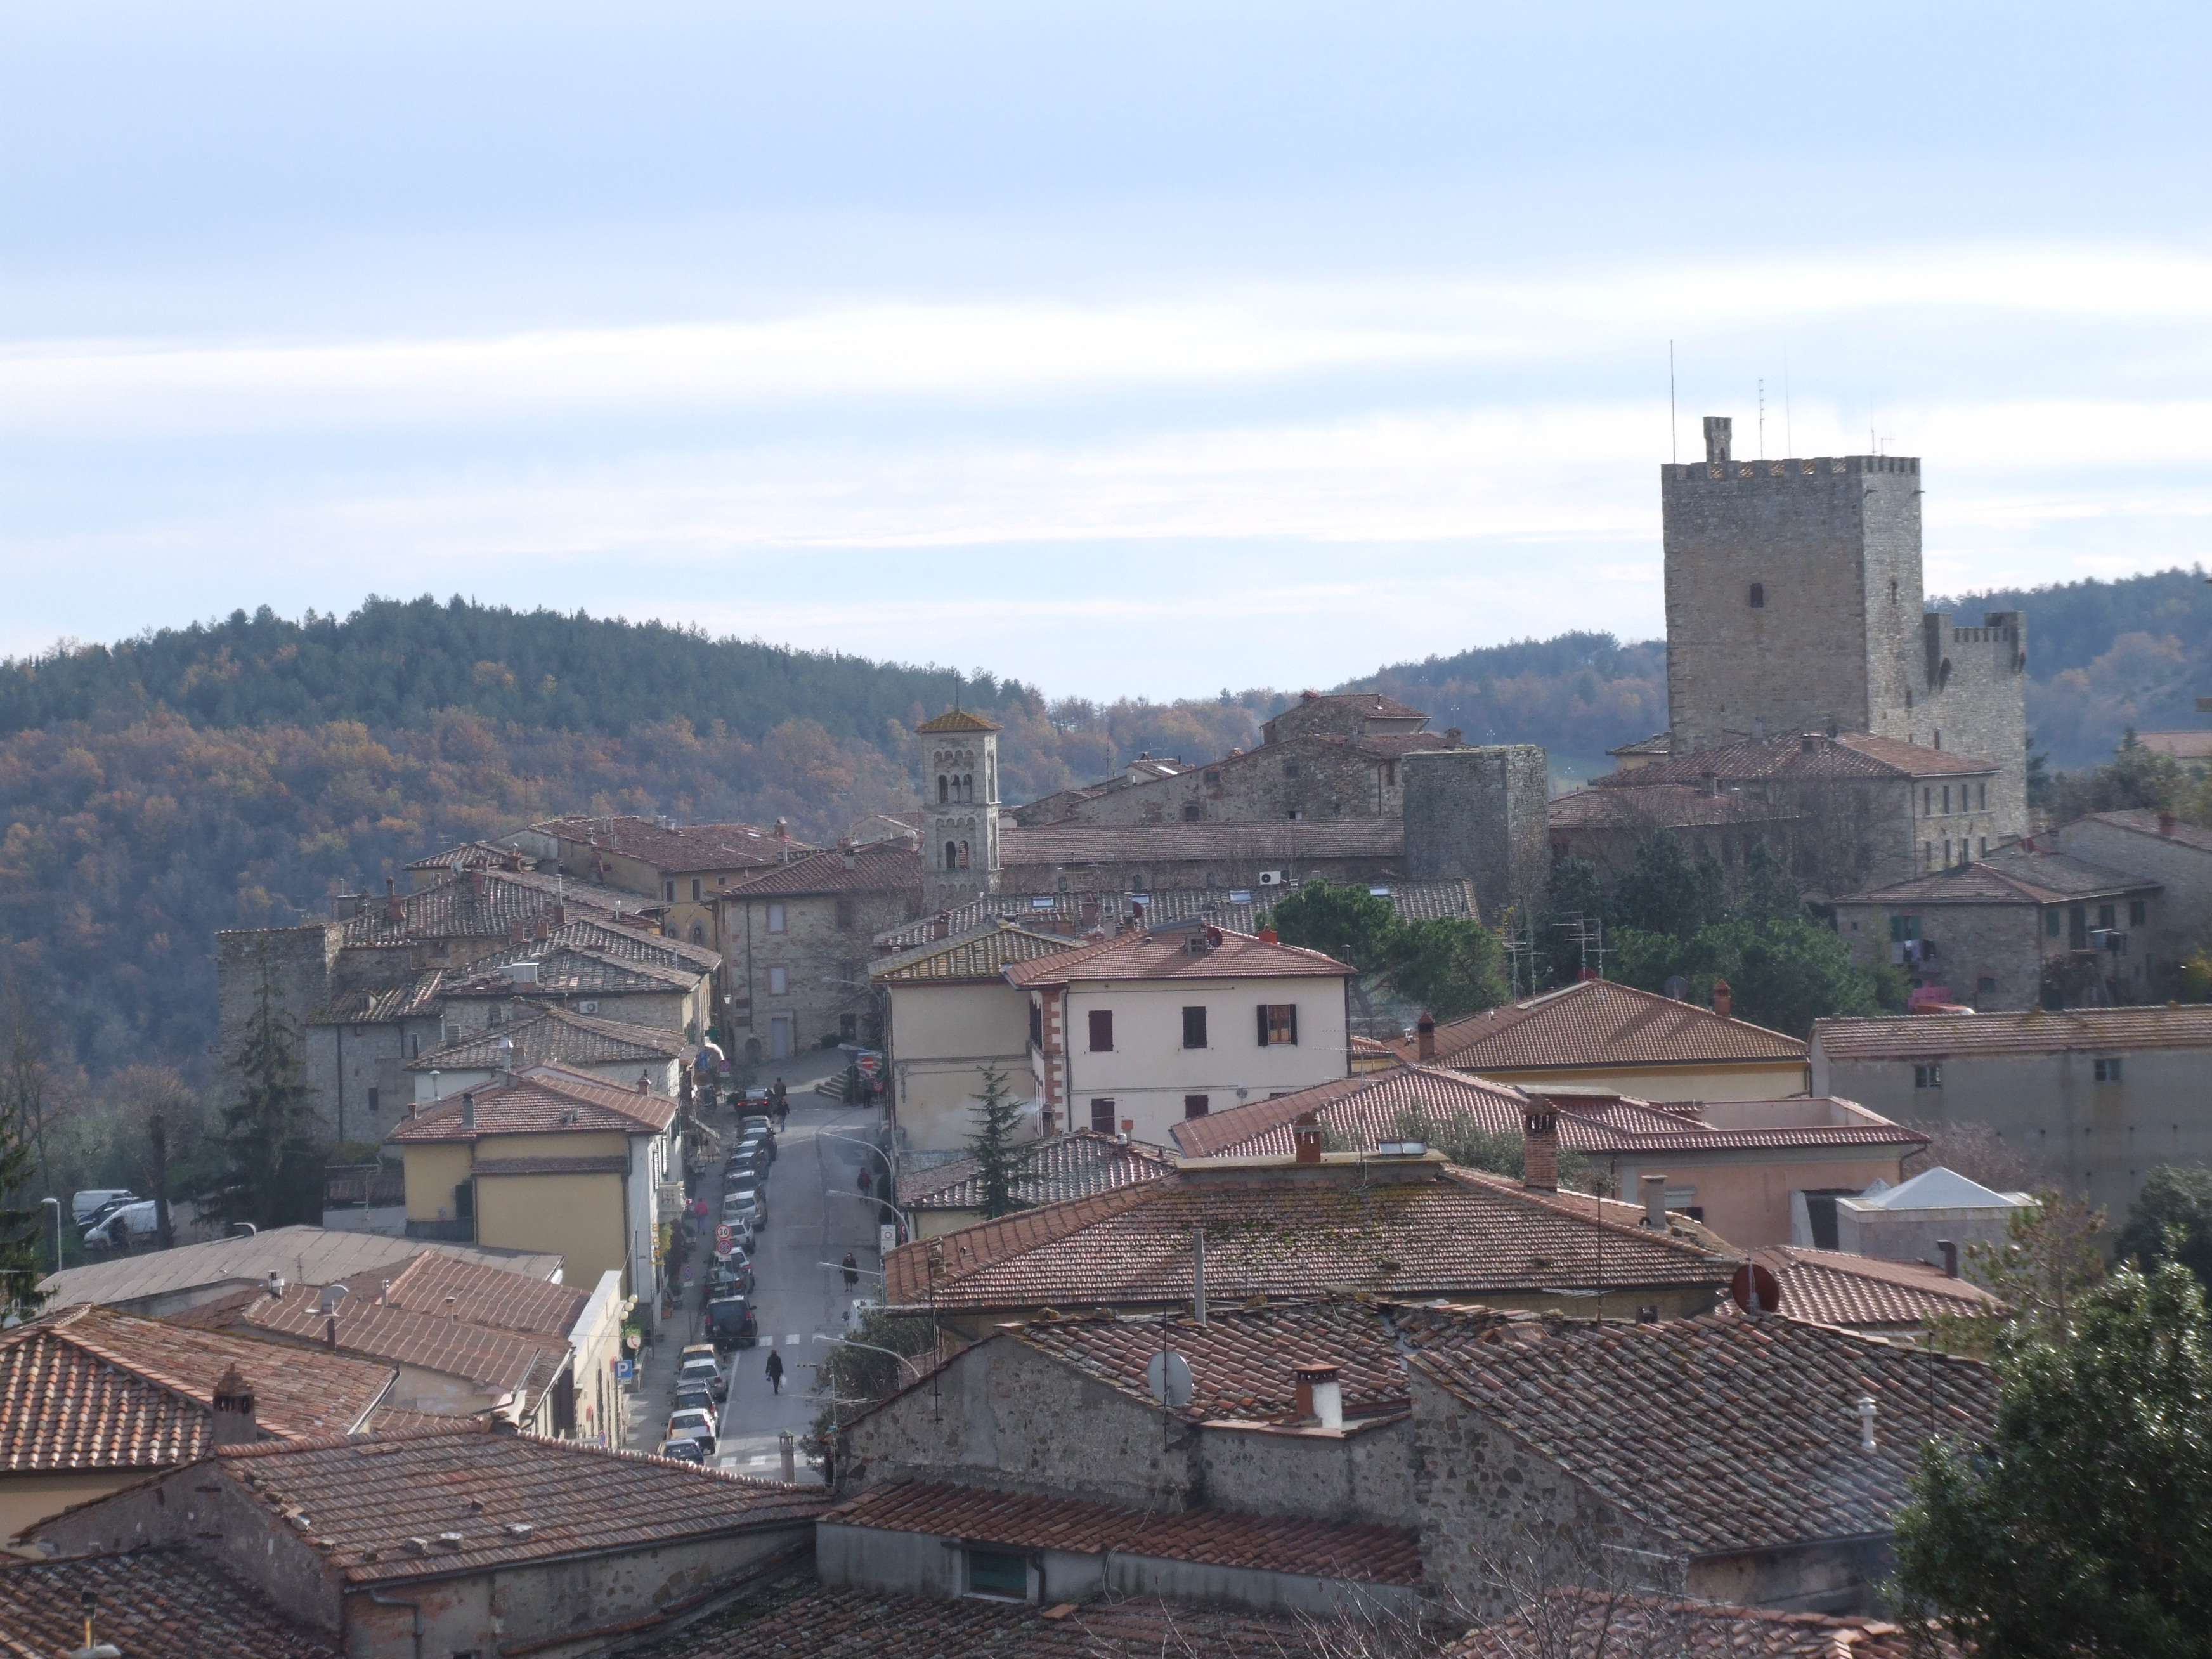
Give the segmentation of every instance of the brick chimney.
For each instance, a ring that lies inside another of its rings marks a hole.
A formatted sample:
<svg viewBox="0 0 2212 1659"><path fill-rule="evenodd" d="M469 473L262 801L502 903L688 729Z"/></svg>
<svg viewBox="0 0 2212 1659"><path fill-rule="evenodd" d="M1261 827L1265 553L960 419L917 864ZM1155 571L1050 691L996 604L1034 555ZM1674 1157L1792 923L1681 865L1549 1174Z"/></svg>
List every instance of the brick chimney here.
<svg viewBox="0 0 2212 1659"><path fill-rule="evenodd" d="M1081 901L1080 912L1081 920L1085 930L1097 925L1099 916L1099 907L1097 899L1094 896L1086 896Z"/></svg>
<svg viewBox="0 0 2212 1659"><path fill-rule="evenodd" d="M1420 1015L1416 1026L1418 1058L1423 1063L1432 1063L1436 1057L1436 1022L1431 1012L1424 1010Z"/></svg>
<svg viewBox="0 0 2212 1659"><path fill-rule="evenodd" d="M488 892L488 876L482 868L474 868L469 872L472 896L481 900Z"/></svg>
<svg viewBox="0 0 2212 1659"><path fill-rule="evenodd" d="M256 1403L252 1387L234 1362L217 1381L212 1399L211 1443L216 1447L252 1443L259 1438L256 1418Z"/></svg>
<svg viewBox="0 0 2212 1659"><path fill-rule="evenodd" d="M1724 1019L1732 1018L1732 989L1725 980L1717 980L1712 988L1711 999L1712 1011Z"/></svg>
<svg viewBox="0 0 2212 1659"><path fill-rule="evenodd" d="M518 921L510 925L509 943L515 945L521 945L528 943L528 925L523 921Z"/></svg>
<svg viewBox="0 0 2212 1659"><path fill-rule="evenodd" d="M1256 936L1261 942L1270 945L1279 944L1279 936L1278 931L1271 926L1264 926L1260 928Z"/></svg>
<svg viewBox="0 0 2212 1659"><path fill-rule="evenodd" d="M1294 1367L1294 1411L1298 1419L1314 1419L1316 1426L1328 1430L1340 1430L1343 1425L1342 1400L1340 1367L1324 1363L1301 1364Z"/></svg>
<svg viewBox="0 0 2212 1659"><path fill-rule="evenodd" d="M1556 1191L1559 1184L1558 1114L1554 1104L1545 1096L1533 1095L1528 1097L1523 1113L1525 1167L1523 1186L1535 1190Z"/></svg>
<svg viewBox="0 0 2212 1659"><path fill-rule="evenodd" d="M551 908L550 916L551 923L554 927L559 927L565 925L565 904L556 902Z"/></svg>
<svg viewBox="0 0 2212 1659"><path fill-rule="evenodd" d="M396 883L393 878L386 877L386 919L393 923L404 921L404 903L396 892Z"/></svg>
<svg viewBox="0 0 2212 1659"><path fill-rule="evenodd" d="M1294 1121L1292 1127L1296 1163L1302 1164L1317 1164L1322 1161L1323 1137L1322 1129L1316 1113L1310 1110L1300 1115Z"/></svg>
<svg viewBox="0 0 2212 1659"><path fill-rule="evenodd" d="M940 910L933 917L931 934L932 939L945 939L949 937L951 919L949 911Z"/></svg>

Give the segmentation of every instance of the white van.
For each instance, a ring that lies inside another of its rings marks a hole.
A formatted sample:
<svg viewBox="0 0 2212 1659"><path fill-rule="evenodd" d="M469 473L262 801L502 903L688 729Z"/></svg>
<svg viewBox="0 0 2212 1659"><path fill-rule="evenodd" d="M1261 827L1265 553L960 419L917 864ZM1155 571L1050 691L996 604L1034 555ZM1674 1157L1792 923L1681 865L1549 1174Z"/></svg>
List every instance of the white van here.
<svg viewBox="0 0 2212 1659"><path fill-rule="evenodd" d="M152 1242L158 1235L157 1206L153 1200L134 1201L118 1208L84 1231L82 1241L87 1249L107 1249L118 1244L136 1246Z"/></svg>
<svg viewBox="0 0 2212 1659"><path fill-rule="evenodd" d="M78 1190L70 1200L73 1219L80 1228L90 1224L100 1210L118 1200L136 1200L137 1195L128 1188Z"/></svg>

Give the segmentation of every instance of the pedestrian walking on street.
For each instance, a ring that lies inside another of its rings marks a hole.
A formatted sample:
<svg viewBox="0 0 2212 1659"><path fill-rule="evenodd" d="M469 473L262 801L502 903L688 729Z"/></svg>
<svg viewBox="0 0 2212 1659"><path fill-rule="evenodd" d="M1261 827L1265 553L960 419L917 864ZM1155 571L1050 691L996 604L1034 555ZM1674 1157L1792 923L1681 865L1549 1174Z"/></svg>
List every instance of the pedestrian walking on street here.
<svg viewBox="0 0 2212 1659"><path fill-rule="evenodd" d="M766 1362L766 1374L772 1385L772 1391L779 1396L785 1368L780 1352L771 1348Z"/></svg>
<svg viewBox="0 0 2212 1659"><path fill-rule="evenodd" d="M872 1194L872 1179L867 1168L863 1166L859 1173L858 1182L858 1188L862 1197L868 1197Z"/></svg>
<svg viewBox="0 0 2212 1659"><path fill-rule="evenodd" d="M849 1250L842 1258L842 1265L845 1288L850 1290L857 1287L859 1280L856 1259Z"/></svg>

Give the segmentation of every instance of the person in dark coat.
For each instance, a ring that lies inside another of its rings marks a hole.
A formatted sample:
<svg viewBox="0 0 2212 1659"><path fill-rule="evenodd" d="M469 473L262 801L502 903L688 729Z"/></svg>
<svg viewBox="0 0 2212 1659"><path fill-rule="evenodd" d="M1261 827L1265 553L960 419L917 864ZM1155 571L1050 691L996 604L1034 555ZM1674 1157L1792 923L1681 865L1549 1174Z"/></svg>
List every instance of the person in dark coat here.
<svg viewBox="0 0 2212 1659"><path fill-rule="evenodd" d="M766 1364L766 1375L771 1382L773 1393L780 1395L785 1370L784 1364L780 1352L771 1347Z"/></svg>
<svg viewBox="0 0 2212 1659"><path fill-rule="evenodd" d="M859 1280L856 1259L849 1250L843 1255L842 1262L844 1285L848 1291L857 1287Z"/></svg>

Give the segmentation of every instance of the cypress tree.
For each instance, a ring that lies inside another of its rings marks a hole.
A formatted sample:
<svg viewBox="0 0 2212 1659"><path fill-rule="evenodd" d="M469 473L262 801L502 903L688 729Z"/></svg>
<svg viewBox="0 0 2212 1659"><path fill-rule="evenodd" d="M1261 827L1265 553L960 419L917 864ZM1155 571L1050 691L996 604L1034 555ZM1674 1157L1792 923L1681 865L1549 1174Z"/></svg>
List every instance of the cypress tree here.
<svg viewBox="0 0 2212 1659"><path fill-rule="evenodd" d="M1006 1073L988 1066L982 1071L983 1089L975 1115L976 1131L966 1142L978 1165L977 1179L982 1196L981 1212L986 1218L997 1218L1028 1206L1014 1195L1012 1187L1022 1161L1014 1139L1020 1115L1020 1105L1013 1100Z"/></svg>
<svg viewBox="0 0 2212 1659"><path fill-rule="evenodd" d="M234 1091L223 1111L223 1170L218 1188L204 1201L225 1224L246 1220L264 1227L320 1223L325 1160L310 1089L305 1080L301 1032L280 998L265 946L260 955L255 1007L238 1048L227 1061Z"/></svg>

